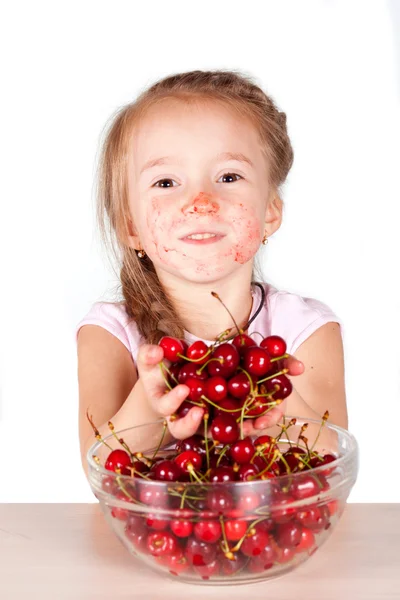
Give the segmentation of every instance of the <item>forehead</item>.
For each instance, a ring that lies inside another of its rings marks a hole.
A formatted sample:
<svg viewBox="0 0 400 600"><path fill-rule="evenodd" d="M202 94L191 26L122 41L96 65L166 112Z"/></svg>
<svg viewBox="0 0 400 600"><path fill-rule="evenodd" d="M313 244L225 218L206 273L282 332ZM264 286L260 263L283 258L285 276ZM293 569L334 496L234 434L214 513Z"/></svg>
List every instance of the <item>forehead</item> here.
<svg viewBox="0 0 400 600"><path fill-rule="evenodd" d="M131 156L136 168L140 169L146 161L166 155L174 155L189 159L188 152L194 153L198 156L211 157L226 151L241 153L248 155L255 162L263 160L260 142L256 128L249 118L239 114L230 107L213 102L190 104L180 101L174 101L168 100L150 108L137 124L133 127L130 146Z"/></svg>

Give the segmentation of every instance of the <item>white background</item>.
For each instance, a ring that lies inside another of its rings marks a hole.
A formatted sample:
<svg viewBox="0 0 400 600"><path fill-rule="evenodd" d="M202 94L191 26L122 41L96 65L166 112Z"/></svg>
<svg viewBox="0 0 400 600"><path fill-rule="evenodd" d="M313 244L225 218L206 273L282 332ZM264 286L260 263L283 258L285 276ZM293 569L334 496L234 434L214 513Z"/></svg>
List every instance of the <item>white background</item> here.
<svg viewBox="0 0 400 600"><path fill-rule="evenodd" d="M219 2L98 2L13 2L2 14L1 164L3 173L1 196L1 300L0 502L90 502L95 501L80 467L77 418L78 402L75 326L96 300L107 299L117 283L98 242L94 226L94 172L101 131L112 113L162 76L182 71L219 68L238 69L253 76L286 114L296 159L284 190L285 208L283 224L263 253L264 271L272 285L326 302L344 320L345 328L346 381L350 426L360 444L360 472L350 502L399 502L398 465L400 410L399 336L400 332L399 270L400 248L399 174L400 14L398 1Z"/></svg>

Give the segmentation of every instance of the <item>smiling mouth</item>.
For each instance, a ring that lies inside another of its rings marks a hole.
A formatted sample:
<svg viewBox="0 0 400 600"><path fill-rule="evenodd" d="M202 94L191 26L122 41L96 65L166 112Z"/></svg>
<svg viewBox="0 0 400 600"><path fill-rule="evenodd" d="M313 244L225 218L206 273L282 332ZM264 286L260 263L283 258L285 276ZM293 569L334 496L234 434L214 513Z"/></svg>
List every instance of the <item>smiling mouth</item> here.
<svg viewBox="0 0 400 600"><path fill-rule="evenodd" d="M211 233L206 232L200 233L192 234L181 239L181 241L194 244L199 243L201 244L212 243L219 241L225 236L221 234Z"/></svg>

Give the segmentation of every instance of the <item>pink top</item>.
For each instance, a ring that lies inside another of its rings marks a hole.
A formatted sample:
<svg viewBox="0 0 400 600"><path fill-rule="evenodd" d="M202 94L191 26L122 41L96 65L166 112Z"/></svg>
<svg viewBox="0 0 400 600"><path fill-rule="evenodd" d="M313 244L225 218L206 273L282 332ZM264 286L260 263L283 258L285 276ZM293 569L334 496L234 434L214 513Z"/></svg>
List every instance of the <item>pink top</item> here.
<svg viewBox="0 0 400 600"><path fill-rule="evenodd" d="M271 335L279 335L286 341L288 354L294 354L299 346L316 330L327 322L338 322L343 336L343 323L327 305L315 299L301 296L293 293L277 289L267 282L263 284L266 293L264 306L250 326L248 331L249 335L255 332L259 332L265 337ZM102 327L118 338L130 352L134 361L136 362L138 347L144 341L133 321L129 322L124 303L96 302L76 327L76 337L80 328L86 324L94 324ZM256 311L261 300L261 289L257 286L252 286L253 304L250 319ZM185 331L185 338L188 343L201 339ZM253 339L257 342L261 341L261 336L255 335ZM209 345L213 344L213 340L204 340Z"/></svg>

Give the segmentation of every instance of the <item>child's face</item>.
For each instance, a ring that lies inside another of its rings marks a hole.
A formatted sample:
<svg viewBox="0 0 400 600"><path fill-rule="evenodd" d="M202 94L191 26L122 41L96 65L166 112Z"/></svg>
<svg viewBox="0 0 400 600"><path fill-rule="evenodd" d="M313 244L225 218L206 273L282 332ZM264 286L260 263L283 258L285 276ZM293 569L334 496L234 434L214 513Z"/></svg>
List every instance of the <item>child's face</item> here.
<svg viewBox="0 0 400 600"><path fill-rule="evenodd" d="M130 244L137 249L141 245L152 260L158 274L162 271L195 282L213 281L227 275L252 260L260 246L268 222L268 236L280 226L282 208L273 201L273 190L269 187L266 159L262 153L254 126L219 105L188 106L177 102L165 104L161 107L153 108L140 123L132 137L128 176L130 212L137 234L130 237ZM221 234L211 243L194 243L182 238L198 231ZM217 159L218 155L225 152L240 153L251 160L254 165L230 159ZM148 161L166 156L171 157L162 164L140 172Z"/></svg>

